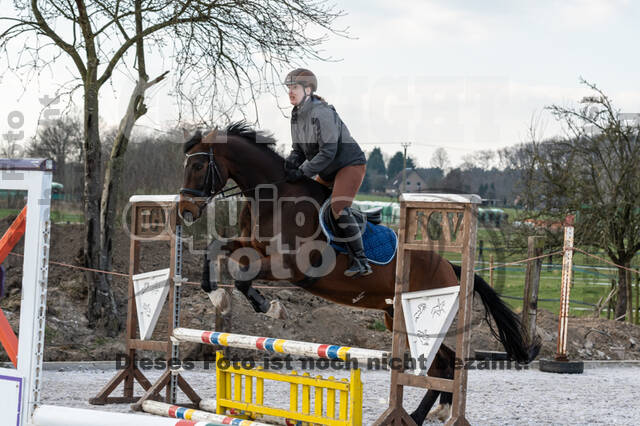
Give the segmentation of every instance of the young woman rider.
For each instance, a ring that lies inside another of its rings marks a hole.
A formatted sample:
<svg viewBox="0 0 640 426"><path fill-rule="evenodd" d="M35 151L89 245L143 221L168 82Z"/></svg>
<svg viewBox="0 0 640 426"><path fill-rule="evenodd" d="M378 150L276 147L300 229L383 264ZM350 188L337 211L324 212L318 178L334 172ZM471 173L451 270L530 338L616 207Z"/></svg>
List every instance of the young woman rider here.
<svg viewBox="0 0 640 426"><path fill-rule="evenodd" d="M350 264L344 273L347 277L371 275L372 271L364 252L359 226L353 214L351 207L352 202L359 189L365 174L366 166L366 157L333 107L315 94L318 84L316 76L310 70L299 68L288 73L284 82L288 89L290 101L293 106L291 121L291 132L293 148L285 163L285 171L289 182L296 182L304 176L314 178L332 189L331 202L332 214L342 241L346 243L350 256Z"/></svg>

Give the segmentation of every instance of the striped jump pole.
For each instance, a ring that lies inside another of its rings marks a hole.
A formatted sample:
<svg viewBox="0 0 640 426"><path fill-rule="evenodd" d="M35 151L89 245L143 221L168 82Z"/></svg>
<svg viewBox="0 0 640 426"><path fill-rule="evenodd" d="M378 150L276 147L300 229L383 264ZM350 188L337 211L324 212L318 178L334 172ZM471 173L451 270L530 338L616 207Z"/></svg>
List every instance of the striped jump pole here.
<svg viewBox="0 0 640 426"><path fill-rule="evenodd" d="M145 400L142 405L143 411L152 414L168 417L175 419L179 419L203 422L215 422L207 424L241 426L273 426L271 425L249 420L245 420L205 411L190 409L156 401L150 400Z"/></svg>
<svg viewBox="0 0 640 426"><path fill-rule="evenodd" d="M181 420L137 414L118 413L95 410L46 405L41 405L36 408L34 412L31 425L40 426L111 426L115 425L122 426L220 426L226 424L239 425L246 426L242 423L199 421ZM249 423L253 426L256 423Z"/></svg>
<svg viewBox="0 0 640 426"><path fill-rule="evenodd" d="M259 350L267 352L326 359L367 361L373 359L382 360L382 364L386 364L390 357L390 352L334 345L305 342L282 339L263 337L181 328L175 328L172 335L178 342L191 342L254 350Z"/></svg>

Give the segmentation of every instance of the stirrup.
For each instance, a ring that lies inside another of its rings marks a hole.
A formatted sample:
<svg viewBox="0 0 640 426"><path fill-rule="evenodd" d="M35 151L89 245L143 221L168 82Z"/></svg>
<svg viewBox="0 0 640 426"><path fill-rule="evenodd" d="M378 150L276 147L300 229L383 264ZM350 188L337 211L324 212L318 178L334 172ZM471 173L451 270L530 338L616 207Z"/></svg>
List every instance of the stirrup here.
<svg viewBox="0 0 640 426"><path fill-rule="evenodd" d="M372 269L370 265L366 261L362 261L357 258L352 258L352 261L349 267L344 271L344 275L348 277L365 276L372 274Z"/></svg>

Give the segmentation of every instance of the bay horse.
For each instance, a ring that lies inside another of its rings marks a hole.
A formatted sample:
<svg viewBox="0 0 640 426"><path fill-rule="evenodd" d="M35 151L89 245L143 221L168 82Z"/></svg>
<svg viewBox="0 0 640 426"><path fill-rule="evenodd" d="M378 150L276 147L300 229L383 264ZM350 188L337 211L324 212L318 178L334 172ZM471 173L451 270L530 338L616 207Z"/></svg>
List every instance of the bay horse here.
<svg viewBox="0 0 640 426"><path fill-rule="evenodd" d="M253 279L281 282L284 270L288 273L288 281L301 286L310 293L330 301L346 306L383 311L386 328L392 330L393 310L388 301L394 297L396 264L395 258L385 266L372 264L373 274L366 277L344 277L343 272L348 266L347 254L335 254L330 268L321 275L310 277L308 273L310 266L324 263L324 255L320 249L308 251L310 263L299 265L300 243L327 241L319 228L318 208L330 195L330 190L319 182L306 178L294 183L285 182L284 159L274 151L275 139L269 135L255 130L242 121L228 125L222 132L212 131L204 137L198 132L184 142L185 161L183 187L180 192L179 215L187 222L198 219L207 203L212 197L222 193L228 181L232 179L249 202L242 210L239 219L240 237L226 243L224 248L232 252L239 248L252 249L258 256L244 256L238 261L241 271L252 271L252 278L235 280L235 285L248 299L256 311L266 313L270 306L262 295L250 285ZM498 330L494 335L502 343L511 359L525 364L534 359L540 348L539 339L529 342L523 331L520 320L481 277L475 275L474 290L480 297L485 307L485 320L491 313ZM452 264L435 252L411 251L410 292L459 285L461 267ZM449 416L452 393L429 390L411 417L420 426L439 396L438 418L443 421ZM455 351L442 344L428 372L430 376L453 379L455 363ZM273 250L272 241L279 236L279 250ZM203 282L204 291L214 290L209 285L208 279Z"/></svg>

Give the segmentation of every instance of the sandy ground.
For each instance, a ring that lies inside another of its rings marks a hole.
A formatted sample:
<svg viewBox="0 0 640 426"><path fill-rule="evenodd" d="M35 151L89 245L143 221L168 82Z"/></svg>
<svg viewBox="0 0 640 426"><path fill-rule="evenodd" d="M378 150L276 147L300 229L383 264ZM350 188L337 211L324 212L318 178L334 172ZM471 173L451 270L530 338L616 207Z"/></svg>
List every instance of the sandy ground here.
<svg viewBox="0 0 640 426"><path fill-rule="evenodd" d="M616 367L612 368L586 369L583 375L560 375L545 373L535 370L469 371L467 413L470 424L483 425L559 425L618 424L635 425L640 424L640 390L638 386L640 367ZM44 371L42 402L48 404L129 412L129 406L125 404L100 407L90 406L87 402L88 397L102 387L113 375L113 371ZM383 412L388 392L389 373L381 371L363 371L364 393L364 424L370 424ZM203 398L215 396L215 375L211 372L196 370L184 373L186 378ZM269 401L284 406L287 402L287 387L274 384L268 388ZM422 395L422 391L406 387L405 406L411 409L416 406ZM309 371L313 375L346 377L346 372ZM153 371L148 374L149 379L156 377L161 373Z"/></svg>

